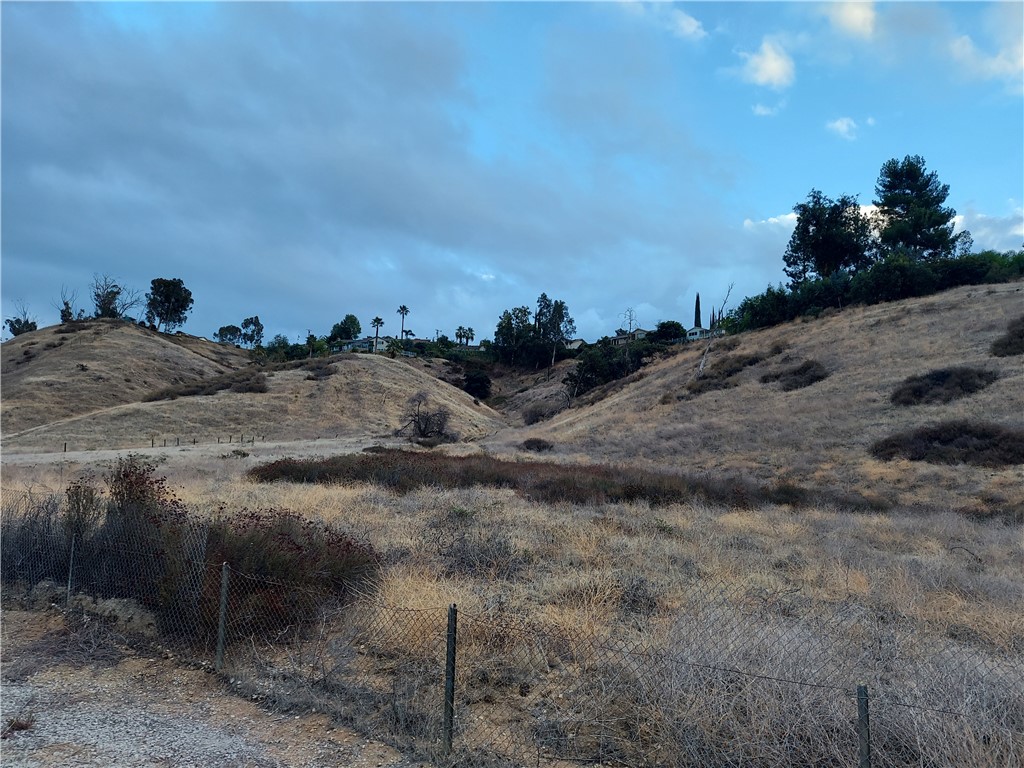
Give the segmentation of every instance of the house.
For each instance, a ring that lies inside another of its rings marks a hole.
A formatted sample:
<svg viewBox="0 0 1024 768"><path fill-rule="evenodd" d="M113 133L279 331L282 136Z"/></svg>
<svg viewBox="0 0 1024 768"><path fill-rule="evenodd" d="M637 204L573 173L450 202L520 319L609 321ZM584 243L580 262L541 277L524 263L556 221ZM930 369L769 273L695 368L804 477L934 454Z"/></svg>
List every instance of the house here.
<svg viewBox="0 0 1024 768"><path fill-rule="evenodd" d="M626 345L634 341L640 340L646 337L651 332L640 328L631 331L627 331L623 329L618 329L615 336L610 339L613 346L621 346Z"/></svg>
<svg viewBox="0 0 1024 768"><path fill-rule="evenodd" d="M710 338L712 335L712 331L698 326L687 331L686 337L687 341L696 341Z"/></svg>
<svg viewBox="0 0 1024 768"><path fill-rule="evenodd" d="M386 351L388 345L392 338L387 336L379 337L368 337L362 339L346 341L340 349L344 352L370 352L377 353Z"/></svg>
<svg viewBox="0 0 1024 768"><path fill-rule="evenodd" d="M577 339L573 339L565 343L565 348L568 350L578 350L586 343L584 339L580 338Z"/></svg>

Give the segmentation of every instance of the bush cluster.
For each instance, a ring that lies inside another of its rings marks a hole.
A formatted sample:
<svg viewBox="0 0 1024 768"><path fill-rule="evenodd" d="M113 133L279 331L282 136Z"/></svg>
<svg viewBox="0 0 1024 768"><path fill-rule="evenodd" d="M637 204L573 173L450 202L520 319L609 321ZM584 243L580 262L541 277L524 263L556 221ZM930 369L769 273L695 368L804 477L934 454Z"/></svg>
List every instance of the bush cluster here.
<svg viewBox="0 0 1024 768"><path fill-rule="evenodd" d="M682 502L695 498L746 508L768 503L806 505L820 502L823 497L791 485L763 486L743 478L724 476L714 478L662 473L635 468L596 465L572 466L546 462L509 462L486 456L452 456L383 449L370 454L346 454L327 458L283 459L254 467L247 472L248 477L259 482L338 483L370 482L404 495L422 487L463 488L477 486L508 488L535 501L550 503L592 504L643 501L659 506ZM843 506L860 508L872 505L857 497L827 499Z"/></svg>
<svg viewBox="0 0 1024 768"><path fill-rule="evenodd" d="M174 400L180 397L199 396L209 396L225 390L237 393L264 393L268 391L267 377L263 372L250 369L243 369L207 379L160 389L145 396L144 401Z"/></svg>
<svg viewBox="0 0 1024 768"><path fill-rule="evenodd" d="M800 364L775 372L762 375L760 381L764 383L778 382L782 391L792 391L810 386L827 378L832 374L823 364L815 360L806 360Z"/></svg>
<svg viewBox="0 0 1024 768"><path fill-rule="evenodd" d="M1024 315L1009 323L1006 333L994 341L991 346L991 352L994 356L1001 357L1024 355Z"/></svg>
<svg viewBox="0 0 1024 768"><path fill-rule="evenodd" d="M999 379L998 373L986 369L967 367L955 367L935 370L925 374L909 377L895 389L891 396L891 403L905 406L921 404L945 403L968 396L983 389Z"/></svg>
<svg viewBox="0 0 1024 768"><path fill-rule="evenodd" d="M727 355L718 359L698 378L694 379L687 384L687 391L692 395L697 395L738 386L733 378L747 368L756 365L777 355L784 351L784 345L776 344L766 352L743 353Z"/></svg>
<svg viewBox="0 0 1024 768"><path fill-rule="evenodd" d="M909 460L943 464L967 464L991 467L1002 467L1024 464L1024 430L1011 428L992 423L961 421L948 421L931 426L919 428L899 433L874 443L871 448L871 454L882 460L905 458Z"/></svg>
<svg viewBox="0 0 1024 768"><path fill-rule="evenodd" d="M233 580L232 591L236 627L251 627L267 632L298 625L314 616L313 607L330 598L341 598L351 586L371 580L379 561L372 548L333 528L281 510L246 510L230 515L223 508L214 520L195 518L155 474L155 465L137 456L122 457L104 478L105 494L87 478L69 485L63 497L51 496L16 515L5 512L0 529L0 577L8 584L20 582L30 587L45 580L66 584L71 572L73 587L96 597L130 599L154 614L162 634L200 641L216 632L220 595L220 565L225 562L246 577Z"/></svg>
<svg viewBox="0 0 1024 768"><path fill-rule="evenodd" d="M818 316L829 308L840 309L853 303L872 304L928 295L958 286L1009 282L1024 277L1024 250L1001 253L990 251L954 258L920 261L903 254L894 255L854 274L839 271L827 277L803 281L793 287L769 286L764 293L746 298L723 320L723 326L731 333L776 325L804 316Z"/></svg>

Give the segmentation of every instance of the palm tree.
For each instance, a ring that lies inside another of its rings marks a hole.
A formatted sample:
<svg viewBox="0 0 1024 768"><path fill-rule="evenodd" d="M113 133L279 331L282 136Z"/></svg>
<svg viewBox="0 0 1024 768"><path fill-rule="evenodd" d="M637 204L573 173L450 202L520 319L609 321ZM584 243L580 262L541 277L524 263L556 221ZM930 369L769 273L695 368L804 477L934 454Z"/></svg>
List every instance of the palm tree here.
<svg viewBox="0 0 1024 768"><path fill-rule="evenodd" d="M415 336L415 332L411 329L404 329L402 332L403 337L407 339L411 338Z"/></svg>
<svg viewBox="0 0 1024 768"><path fill-rule="evenodd" d="M404 323L405 319L410 311L408 307L403 304L398 308L397 312L401 317L402 330L401 337L404 338Z"/></svg>
<svg viewBox="0 0 1024 768"><path fill-rule="evenodd" d="M465 337L466 328L460 325L455 332L455 338L460 345Z"/></svg>
<svg viewBox="0 0 1024 768"><path fill-rule="evenodd" d="M475 333L473 327L467 327L464 331L464 337L467 347L475 338Z"/></svg>
<svg viewBox="0 0 1024 768"><path fill-rule="evenodd" d="M377 316L372 319L371 324L375 329L375 340L373 350L376 354L378 346L379 330L384 324L382 317Z"/></svg>

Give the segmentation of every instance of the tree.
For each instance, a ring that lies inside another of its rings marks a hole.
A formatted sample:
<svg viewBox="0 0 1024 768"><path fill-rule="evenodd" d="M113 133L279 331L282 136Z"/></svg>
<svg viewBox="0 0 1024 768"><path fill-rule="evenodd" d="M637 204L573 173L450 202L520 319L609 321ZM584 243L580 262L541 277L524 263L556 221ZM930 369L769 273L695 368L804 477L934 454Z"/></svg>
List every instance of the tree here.
<svg viewBox="0 0 1024 768"><path fill-rule="evenodd" d="M352 340L357 338L361 332L361 325L355 315L351 314L347 314L342 320L333 326L330 333L327 338L328 342L334 344L340 342Z"/></svg>
<svg viewBox="0 0 1024 768"><path fill-rule="evenodd" d="M227 325L219 328L214 337L217 342L237 345L241 343L243 338L243 331L239 326L233 325Z"/></svg>
<svg viewBox="0 0 1024 768"><path fill-rule="evenodd" d="M695 307L695 313L694 328L702 328L701 316L700 297L699 292L696 294Z"/></svg>
<svg viewBox="0 0 1024 768"><path fill-rule="evenodd" d="M81 309L76 309L75 304L77 300L77 291L71 291L62 285L60 303L55 305L59 312L61 323L67 323L85 319L85 311Z"/></svg>
<svg viewBox="0 0 1024 768"><path fill-rule="evenodd" d="M834 201L818 190L812 189L805 202L796 204L793 209L797 216L797 221L784 255L785 271L790 280L790 286L795 287L814 277L828 277L839 270L858 271L871 264L871 235L869 219L862 213L856 197L845 194Z"/></svg>
<svg viewBox="0 0 1024 768"><path fill-rule="evenodd" d="M186 288L182 280L177 278L171 279L156 278L152 280L150 292L146 296L146 321L152 322L156 321L158 329L170 330L184 324L188 313L194 303L191 291Z"/></svg>
<svg viewBox="0 0 1024 768"><path fill-rule="evenodd" d="M458 326L455 332L455 337L458 344L461 345L463 342L465 335L465 327L461 326Z"/></svg>
<svg viewBox="0 0 1024 768"><path fill-rule="evenodd" d="M561 300L552 300L547 297L546 293L542 293L537 302L537 310L535 314L535 324L540 342L546 347L551 346L551 367L555 364L557 350L560 345L564 346L576 332L574 321L568 311L566 303Z"/></svg>
<svg viewBox="0 0 1024 768"><path fill-rule="evenodd" d="M467 346L475 339L475 330L471 327L466 327L464 330L464 339Z"/></svg>
<svg viewBox="0 0 1024 768"><path fill-rule="evenodd" d="M257 315L243 320L241 326L242 333L240 339L242 343L254 349L258 348L262 345L264 332L264 327Z"/></svg>
<svg viewBox="0 0 1024 768"><path fill-rule="evenodd" d="M955 210L943 205L948 197L949 186L940 183L936 172L927 172L924 158L918 155L907 156L901 161L894 158L883 163L875 189L876 197L874 203L878 208L880 249L885 257L901 252L916 260L933 260L969 250L970 233L953 234Z"/></svg>
<svg viewBox="0 0 1024 768"><path fill-rule="evenodd" d="M410 312L409 308L405 305L400 305L397 312L401 317L401 336L404 340L404 323L406 318Z"/></svg>
<svg viewBox="0 0 1024 768"><path fill-rule="evenodd" d="M473 397L481 400L490 397L492 383L490 378L484 371L478 370L471 370L466 373L462 388Z"/></svg>
<svg viewBox="0 0 1024 768"><path fill-rule="evenodd" d="M13 317L5 320L4 323L13 337L29 332L37 330L37 324L34 318L29 317L27 308L20 300L16 305L17 314Z"/></svg>
<svg viewBox="0 0 1024 768"><path fill-rule="evenodd" d="M659 322L654 330L647 338L656 343L673 343L686 339L686 330L682 324L677 321L668 320Z"/></svg>
<svg viewBox="0 0 1024 768"><path fill-rule="evenodd" d="M499 360L514 365L534 332L534 328L531 319L531 312L528 306L520 306L509 310L505 310L500 317L495 331L493 348Z"/></svg>
<svg viewBox="0 0 1024 768"><path fill-rule="evenodd" d="M384 325L383 319L378 316L373 318L371 322L371 326L375 329L375 339L373 351L376 352L377 350L377 341L379 338L379 332L380 328Z"/></svg>
<svg viewBox="0 0 1024 768"><path fill-rule="evenodd" d="M95 274L91 286L96 318L122 318L132 309L140 305L142 300L138 292L121 286L111 276Z"/></svg>

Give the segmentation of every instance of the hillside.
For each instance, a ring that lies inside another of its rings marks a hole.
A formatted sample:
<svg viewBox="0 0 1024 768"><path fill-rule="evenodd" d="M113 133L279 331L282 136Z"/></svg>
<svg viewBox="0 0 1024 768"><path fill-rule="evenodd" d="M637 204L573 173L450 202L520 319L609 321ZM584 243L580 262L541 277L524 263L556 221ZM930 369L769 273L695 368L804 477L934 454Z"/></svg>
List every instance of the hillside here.
<svg viewBox="0 0 1024 768"><path fill-rule="evenodd" d="M432 408L446 407L451 413L451 429L463 438L481 437L504 426L499 416L488 407L476 404L469 395L398 360L351 354L334 357L322 378L303 368L267 372L267 392L220 392L213 395L144 402L146 395L169 386L202 380L248 364L246 352L191 337L164 336L129 324L90 323L92 327L72 336L52 327L18 337L3 345L3 447L5 451L59 451L66 441L71 451L144 446L152 440L209 443L233 435L257 435L269 441L307 440L322 437L390 436L402 423L410 396L425 392Z"/></svg>
<svg viewBox="0 0 1024 768"><path fill-rule="evenodd" d="M591 396L550 420L524 429L509 430L484 442L487 449L498 454L516 453L523 438L538 437L554 443L553 457L586 462L629 462L675 470L749 475L767 482L807 485L877 506L925 504L929 506L986 512L1004 508L1024 509L1024 466L1001 468L939 465L901 460L882 462L869 455L870 444L895 432L952 419L981 420L1024 429L1024 362L1019 356L998 358L990 355L990 345L1024 309L1024 286L1017 284L965 287L921 299L849 309L825 318L786 325L715 341L708 354L704 378L713 378L715 365L727 359L738 365L744 356L765 357L728 378L725 388L692 394L689 390L707 344L695 345ZM972 366L999 374L995 383L974 395L944 404L898 406L889 401L894 389L908 377L951 366ZM785 392L777 382L761 383L761 377L792 369L808 361L817 361L830 375L807 387Z"/></svg>
<svg viewBox="0 0 1024 768"><path fill-rule="evenodd" d="M150 392L169 386L211 377L248 365L248 353L234 347L216 344L195 337L162 334L122 320L99 319L48 327L16 337L4 343L0 349L2 372L2 405L0 409L0 425L5 439L30 428L141 400Z"/></svg>

